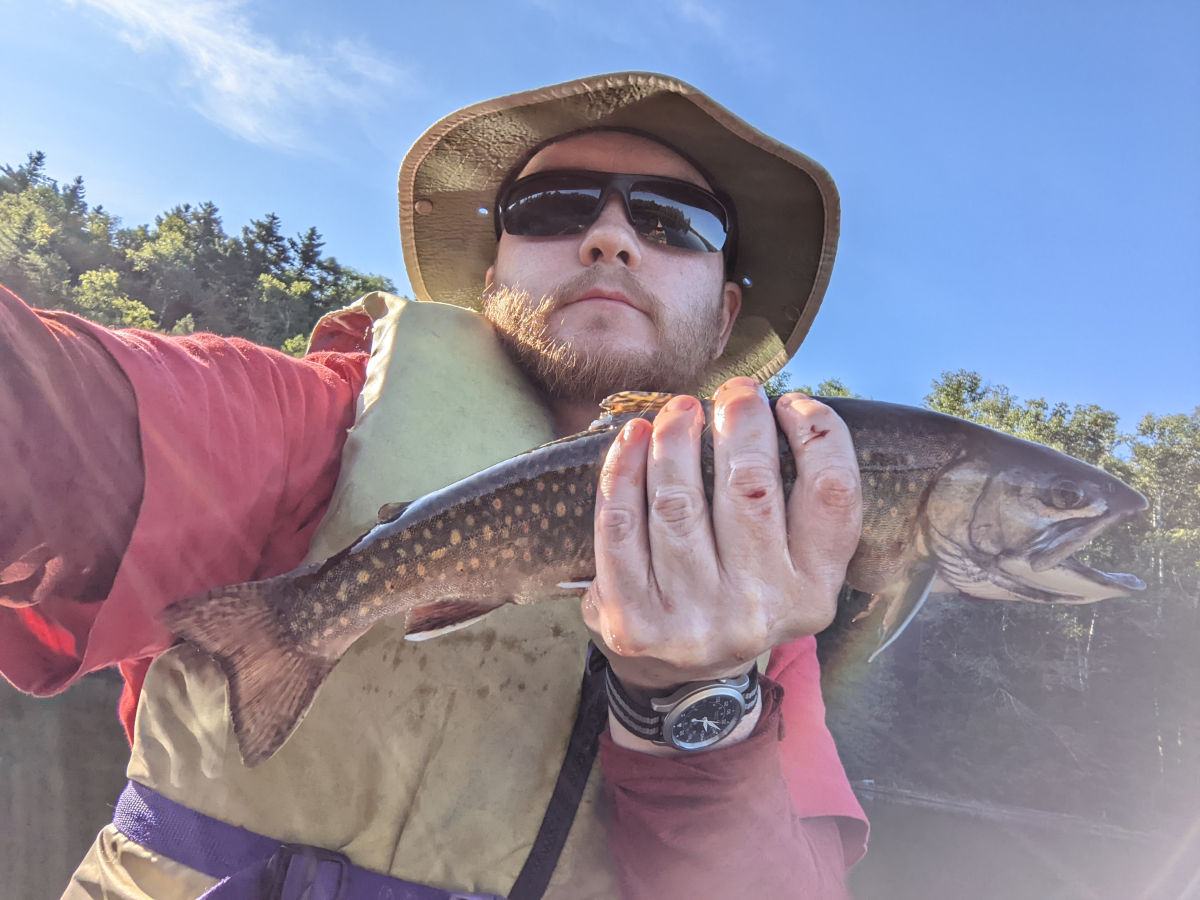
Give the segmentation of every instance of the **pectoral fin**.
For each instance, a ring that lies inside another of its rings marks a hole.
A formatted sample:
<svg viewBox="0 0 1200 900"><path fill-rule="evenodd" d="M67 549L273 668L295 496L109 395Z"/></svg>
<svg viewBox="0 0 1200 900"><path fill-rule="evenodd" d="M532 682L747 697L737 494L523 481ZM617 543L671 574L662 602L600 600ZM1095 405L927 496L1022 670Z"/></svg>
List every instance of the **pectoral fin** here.
<svg viewBox="0 0 1200 900"><path fill-rule="evenodd" d="M872 602L872 606L879 602L885 603L885 611L881 627L880 646L868 657L868 662L872 661L898 638L923 606L937 577L937 568L931 561L922 560L912 566L904 583L892 591L882 593Z"/></svg>

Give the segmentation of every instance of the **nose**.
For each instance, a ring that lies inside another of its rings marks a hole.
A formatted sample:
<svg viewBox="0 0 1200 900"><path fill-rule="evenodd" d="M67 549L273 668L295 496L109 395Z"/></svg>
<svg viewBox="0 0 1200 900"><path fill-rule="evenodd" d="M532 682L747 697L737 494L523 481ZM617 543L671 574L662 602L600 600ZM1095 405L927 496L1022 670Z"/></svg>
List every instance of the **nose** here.
<svg viewBox="0 0 1200 900"><path fill-rule="evenodd" d="M622 199L617 196L611 196L598 217L585 232L580 242L580 261L585 266L590 266L598 262L620 263L631 269L636 269L640 264L642 253L641 242L627 216Z"/></svg>

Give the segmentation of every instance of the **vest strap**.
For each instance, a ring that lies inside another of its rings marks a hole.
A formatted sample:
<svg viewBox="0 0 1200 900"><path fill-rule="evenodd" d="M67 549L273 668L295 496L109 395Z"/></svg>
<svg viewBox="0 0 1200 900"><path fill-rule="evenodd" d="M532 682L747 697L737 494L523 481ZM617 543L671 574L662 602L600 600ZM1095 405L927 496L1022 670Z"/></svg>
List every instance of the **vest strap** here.
<svg viewBox="0 0 1200 900"><path fill-rule="evenodd" d="M130 780L119 798L112 822L120 832L134 842L221 881L204 894L201 900L362 900L384 896L398 900L504 900L496 895L454 892L396 878L357 867L344 854L308 846L288 844L212 818L177 803L143 785Z"/></svg>
<svg viewBox="0 0 1200 900"><path fill-rule="evenodd" d="M599 737L606 725L608 708L604 674L607 664L604 656L589 642L587 659L577 714L563 762L544 817L530 853L509 894L510 900L539 900L544 894L568 836L598 752Z"/></svg>

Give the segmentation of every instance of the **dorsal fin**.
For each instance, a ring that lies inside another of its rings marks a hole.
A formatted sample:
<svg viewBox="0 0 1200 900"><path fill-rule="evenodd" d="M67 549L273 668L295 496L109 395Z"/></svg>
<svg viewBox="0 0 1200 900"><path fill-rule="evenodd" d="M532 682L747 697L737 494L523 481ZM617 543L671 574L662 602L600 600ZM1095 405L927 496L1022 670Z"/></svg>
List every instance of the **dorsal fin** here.
<svg viewBox="0 0 1200 900"><path fill-rule="evenodd" d="M608 396L601 401L600 405L610 417L625 414L639 414L647 412L660 410L676 394L664 392L625 391Z"/></svg>
<svg viewBox="0 0 1200 900"><path fill-rule="evenodd" d="M378 509L378 524L381 524L393 521L399 518L411 503L411 501L403 501L384 504Z"/></svg>

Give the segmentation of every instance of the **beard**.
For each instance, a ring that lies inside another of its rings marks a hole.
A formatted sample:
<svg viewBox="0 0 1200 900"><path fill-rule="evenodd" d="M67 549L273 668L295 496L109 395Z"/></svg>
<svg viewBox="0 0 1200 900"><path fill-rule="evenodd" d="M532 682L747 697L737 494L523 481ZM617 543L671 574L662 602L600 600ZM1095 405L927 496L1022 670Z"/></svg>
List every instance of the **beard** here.
<svg viewBox="0 0 1200 900"><path fill-rule="evenodd" d="M662 391L679 393L694 390L708 364L715 358L721 327L720 293L697 306L693 314L673 322L666 321L663 304L625 270L605 271L596 265L562 284L536 302L529 293L510 286L497 286L483 295L482 310L511 358L551 401L598 403L603 398L622 391ZM553 314L595 286L602 278L610 285L615 278L620 289L650 318L656 340L652 352L612 346L603 336L591 342L597 346L583 346L584 338L557 339L549 332Z"/></svg>

